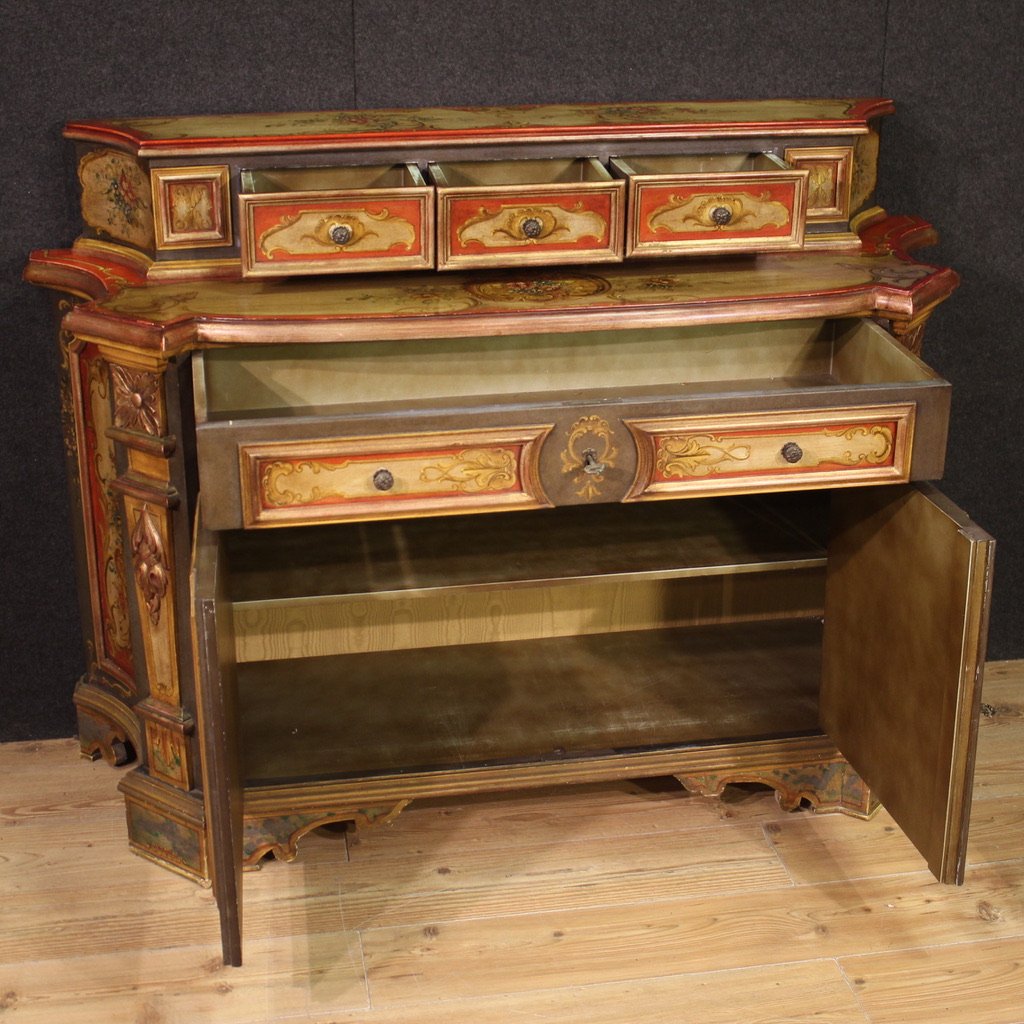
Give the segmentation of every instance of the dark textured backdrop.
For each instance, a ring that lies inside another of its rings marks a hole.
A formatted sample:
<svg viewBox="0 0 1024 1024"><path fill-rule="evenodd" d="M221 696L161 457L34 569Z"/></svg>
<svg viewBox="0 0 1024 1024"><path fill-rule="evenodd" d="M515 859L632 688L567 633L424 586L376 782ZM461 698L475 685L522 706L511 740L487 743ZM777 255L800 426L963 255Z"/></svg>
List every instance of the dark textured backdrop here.
<svg viewBox="0 0 1024 1024"><path fill-rule="evenodd" d="M926 358L956 385L945 490L999 539L990 657L1024 657L1024 539L1022 535L1022 365L1022 146L1020 2L991 4L946 0L616 0L431 0L320 0L298 4L250 0L246 3L52 0L1 1L0 86L4 142L0 150L0 306L2 442L0 549L3 553L0 634L0 740L71 735L74 727L70 695L82 665L57 406L55 348L47 294L19 282L24 257L32 247L70 245L77 228L72 166L59 130L67 118L357 107L653 100L744 97L888 95L896 99L898 114L884 122L880 200L890 211L924 215L940 229L943 245L929 257L955 266L965 279L960 291L933 316L925 341Z"/></svg>

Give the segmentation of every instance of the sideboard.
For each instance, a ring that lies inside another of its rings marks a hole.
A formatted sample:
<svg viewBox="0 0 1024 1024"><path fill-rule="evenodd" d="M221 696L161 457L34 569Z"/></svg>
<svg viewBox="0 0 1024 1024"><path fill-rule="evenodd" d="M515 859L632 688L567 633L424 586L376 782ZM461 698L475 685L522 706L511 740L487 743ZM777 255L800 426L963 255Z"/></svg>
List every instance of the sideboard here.
<svg viewBox="0 0 1024 1024"><path fill-rule="evenodd" d="M691 792L715 795L732 782L774 786L782 805L868 816L882 801L942 881L962 882L994 542L927 482L942 477L951 387L919 358L924 322L957 285L956 274L910 255L935 237L926 222L873 207L880 119L893 105L872 99L340 112L72 122L84 229L71 249L33 252L25 276L56 291L64 437L73 500L87 669L74 690L83 753L138 764L121 781L132 849L215 889L227 963L241 962L241 871L269 854L291 860L303 835L329 822L385 823L420 798L629 777L672 776Z"/></svg>

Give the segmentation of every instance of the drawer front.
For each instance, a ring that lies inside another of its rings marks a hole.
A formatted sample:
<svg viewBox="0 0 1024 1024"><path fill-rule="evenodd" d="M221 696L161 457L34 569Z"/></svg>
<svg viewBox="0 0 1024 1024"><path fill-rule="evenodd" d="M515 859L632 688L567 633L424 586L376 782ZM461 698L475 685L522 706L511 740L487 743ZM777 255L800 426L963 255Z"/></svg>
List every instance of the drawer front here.
<svg viewBox="0 0 1024 1024"><path fill-rule="evenodd" d="M630 210L627 233L627 254L650 255L708 252L752 252L799 249L803 246L808 170L795 171L639 176L630 180Z"/></svg>
<svg viewBox="0 0 1024 1024"><path fill-rule="evenodd" d="M623 257L624 181L585 185L500 188L439 189L438 194L438 269L479 266L620 261Z"/></svg>
<svg viewBox="0 0 1024 1024"><path fill-rule="evenodd" d="M893 405L831 410L812 409L763 414L745 414L730 416L698 416L626 421L638 447L637 474L626 501L697 494L701 495L903 482L909 480L915 415L915 404Z"/></svg>
<svg viewBox="0 0 1024 1024"><path fill-rule="evenodd" d="M241 251L243 274L248 277L378 270L428 269L434 266L433 188L427 187L363 192L330 192L241 195Z"/></svg>
<svg viewBox="0 0 1024 1024"><path fill-rule="evenodd" d="M242 444L239 448L243 523L245 527L413 516L442 511L446 513L538 507L550 505L541 487L537 467L541 442L551 429L550 425L519 428L285 442Z"/></svg>

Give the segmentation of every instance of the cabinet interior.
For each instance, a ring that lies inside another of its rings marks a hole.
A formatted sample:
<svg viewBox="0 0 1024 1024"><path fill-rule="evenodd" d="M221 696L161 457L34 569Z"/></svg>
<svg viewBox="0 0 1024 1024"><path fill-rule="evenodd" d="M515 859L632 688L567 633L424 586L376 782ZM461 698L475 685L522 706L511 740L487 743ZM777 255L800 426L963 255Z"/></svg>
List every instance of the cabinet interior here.
<svg viewBox="0 0 1024 1024"><path fill-rule="evenodd" d="M443 187L464 187L603 182L611 181L611 176L601 163L594 159L582 158L549 158L481 161L459 161L430 164L430 171L435 183Z"/></svg>
<svg viewBox="0 0 1024 1024"><path fill-rule="evenodd" d="M399 395L405 407L417 401L593 392L624 398L634 389L668 387L677 395L724 394L877 384L899 384L937 380L937 375L871 321L810 319L762 323L457 338L430 338L299 346L279 344L211 349L197 358L197 410L200 421L232 420L239 417L315 415L331 410L392 401ZM746 376L737 379L737 368L742 367Z"/></svg>
<svg viewBox="0 0 1024 1024"><path fill-rule="evenodd" d="M425 185L422 175L415 164L400 163L387 165L304 167L258 170L242 170L241 175L242 192L246 194L292 192L374 189L390 189Z"/></svg>
<svg viewBox="0 0 1024 1024"><path fill-rule="evenodd" d="M234 627L245 777L250 784L381 775L397 772L525 762L817 732L826 551L820 533L826 495L781 495L776 499L707 499L629 507L611 505L445 519L438 518L225 534L224 550Z"/></svg>
<svg viewBox="0 0 1024 1024"><path fill-rule="evenodd" d="M727 173L761 171L775 171L788 168L786 164L770 153L715 153L711 154L645 155L617 157L613 162L627 175L665 175L703 173Z"/></svg>

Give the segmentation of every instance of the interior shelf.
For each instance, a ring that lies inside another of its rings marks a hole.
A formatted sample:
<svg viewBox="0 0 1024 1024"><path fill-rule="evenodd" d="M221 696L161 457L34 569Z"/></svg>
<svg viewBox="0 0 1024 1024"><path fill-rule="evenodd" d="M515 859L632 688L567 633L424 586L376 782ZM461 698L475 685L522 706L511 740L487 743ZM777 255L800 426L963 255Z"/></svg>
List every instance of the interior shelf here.
<svg viewBox="0 0 1024 1024"><path fill-rule="evenodd" d="M517 512L454 519L442 517L262 531L238 531L226 535L231 597L237 608L331 596L412 594L451 589L506 588L588 580L662 579L820 567L824 565L823 495L787 495L770 501L748 498L701 499L679 502L552 509L524 515Z"/></svg>
<svg viewBox="0 0 1024 1024"><path fill-rule="evenodd" d="M244 775L248 785L376 776L404 772L562 759L606 753L818 732L822 621L815 618L576 636L250 663L238 666Z"/></svg>

